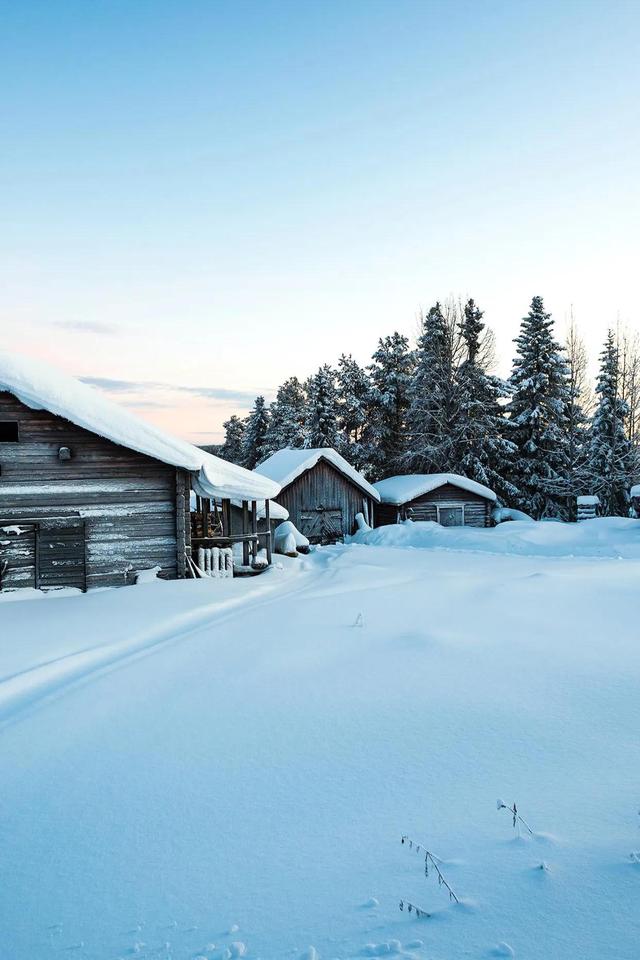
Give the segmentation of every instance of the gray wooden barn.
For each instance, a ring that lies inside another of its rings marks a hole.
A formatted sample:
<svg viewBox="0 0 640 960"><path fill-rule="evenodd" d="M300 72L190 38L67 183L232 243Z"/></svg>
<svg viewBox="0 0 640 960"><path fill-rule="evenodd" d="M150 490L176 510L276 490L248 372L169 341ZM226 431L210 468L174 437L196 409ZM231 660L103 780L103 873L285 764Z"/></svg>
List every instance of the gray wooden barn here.
<svg viewBox="0 0 640 960"><path fill-rule="evenodd" d="M277 485L209 454L144 422L89 387L26 358L0 353L0 589L117 586L134 582L136 571L158 567L163 578L182 578L189 572L191 540L190 489L195 484L201 494L229 505L232 498L256 505L265 497L279 492ZM229 529L219 531L226 543L236 538ZM244 532L252 548L257 542L248 526Z"/></svg>
<svg viewBox="0 0 640 960"><path fill-rule="evenodd" d="M416 521L435 521L444 526L463 526L487 527L492 525L492 513L496 500L496 494L486 486L462 476L454 474L422 474L390 477L374 485L380 496L380 504L376 510L375 519L376 526L396 523L408 519Z"/></svg>
<svg viewBox="0 0 640 960"><path fill-rule="evenodd" d="M374 505L380 500L376 489L333 448L323 448L296 450L287 448L277 452L256 467L256 472L277 482L282 489L276 501L288 511L290 520L313 544L325 544L339 541L356 531L356 514L361 513L372 523Z"/></svg>

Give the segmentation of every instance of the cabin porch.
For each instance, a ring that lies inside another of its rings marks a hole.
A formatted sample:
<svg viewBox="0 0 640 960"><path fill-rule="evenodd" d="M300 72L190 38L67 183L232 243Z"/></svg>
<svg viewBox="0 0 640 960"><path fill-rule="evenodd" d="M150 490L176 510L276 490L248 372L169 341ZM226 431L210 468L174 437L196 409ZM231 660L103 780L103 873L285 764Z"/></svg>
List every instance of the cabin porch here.
<svg viewBox="0 0 640 960"><path fill-rule="evenodd" d="M192 576L226 577L231 576L249 576L261 573L272 563L272 537L269 501L261 501L264 523L260 524L258 501L239 500L237 505L229 499L217 499L195 495L195 508L191 513L191 554L189 569Z"/></svg>

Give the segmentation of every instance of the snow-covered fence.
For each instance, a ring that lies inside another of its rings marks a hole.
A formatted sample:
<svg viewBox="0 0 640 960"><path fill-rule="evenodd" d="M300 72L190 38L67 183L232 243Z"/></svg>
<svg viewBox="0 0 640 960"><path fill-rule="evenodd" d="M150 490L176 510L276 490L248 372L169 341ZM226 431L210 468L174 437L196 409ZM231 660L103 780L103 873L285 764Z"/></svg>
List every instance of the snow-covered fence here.
<svg viewBox="0 0 640 960"><path fill-rule="evenodd" d="M225 548L215 547L199 547L197 555L197 566L200 575L213 578L227 578L233 576L233 553L230 547Z"/></svg>
<svg viewBox="0 0 640 960"><path fill-rule="evenodd" d="M598 495L594 495L590 496L577 496L577 521L592 519L598 516L598 509L600 505L600 501Z"/></svg>

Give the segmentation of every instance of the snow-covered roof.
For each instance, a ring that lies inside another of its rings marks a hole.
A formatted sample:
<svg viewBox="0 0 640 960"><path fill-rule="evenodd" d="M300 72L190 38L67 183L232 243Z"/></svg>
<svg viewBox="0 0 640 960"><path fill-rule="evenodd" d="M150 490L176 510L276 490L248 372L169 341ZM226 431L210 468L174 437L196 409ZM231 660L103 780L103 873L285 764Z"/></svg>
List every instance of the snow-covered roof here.
<svg viewBox="0 0 640 960"><path fill-rule="evenodd" d="M396 505L400 505L426 494L446 484L452 485L495 502L498 496L491 489L475 481L456 474L438 473L434 474L400 475L388 478L378 482L374 485L380 496L381 502Z"/></svg>
<svg viewBox="0 0 640 960"><path fill-rule="evenodd" d="M631 498L640 498L640 484L636 484L631 487L630 494Z"/></svg>
<svg viewBox="0 0 640 960"><path fill-rule="evenodd" d="M584 495L577 497L577 504L587 506L597 506L600 502L598 495ZM638 489L640 494L640 486Z"/></svg>
<svg viewBox="0 0 640 960"><path fill-rule="evenodd" d="M348 461L332 448L295 449L285 448L276 452L255 468L256 472L275 481L283 488L287 486L308 470L313 467L322 459L326 460L370 497L377 501L380 499L377 491Z"/></svg>
<svg viewBox="0 0 640 960"><path fill-rule="evenodd" d="M279 485L233 464L227 462L165 432L159 428L142 420L94 389L56 370L44 363L21 355L0 351L0 391L10 392L31 409L43 409L62 417L78 426L126 448L192 473L199 493L208 497L251 499L261 500L277 496Z"/></svg>
<svg viewBox="0 0 640 960"><path fill-rule="evenodd" d="M289 514L288 510L274 500L270 500L269 504L270 520L276 520L287 521L289 518ZM266 515L265 506L265 502L261 501L258 505L257 510L257 515L258 519L265 519ZM242 508L242 501L238 500L232 500L233 507Z"/></svg>

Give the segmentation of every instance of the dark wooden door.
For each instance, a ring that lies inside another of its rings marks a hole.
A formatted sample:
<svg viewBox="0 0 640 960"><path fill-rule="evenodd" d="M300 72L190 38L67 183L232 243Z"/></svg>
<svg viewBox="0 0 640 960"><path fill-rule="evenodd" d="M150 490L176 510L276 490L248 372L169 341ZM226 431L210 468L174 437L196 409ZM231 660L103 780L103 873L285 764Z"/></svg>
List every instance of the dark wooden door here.
<svg viewBox="0 0 640 960"><path fill-rule="evenodd" d="M318 507L318 508L303 510L300 515L301 531L313 544L325 544L334 543L343 538L343 531L342 510L338 508L330 508Z"/></svg>
<svg viewBox="0 0 640 960"><path fill-rule="evenodd" d="M438 511L438 519L440 524L445 527L452 526L460 526L464 524L464 514L462 506L439 506Z"/></svg>
<svg viewBox="0 0 640 960"><path fill-rule="evenodd" d="M39 522L37 534L37 588L74 587L82 590L86 590L85 537L85 524L83 520L74 518L54 519Z"/></svg>

